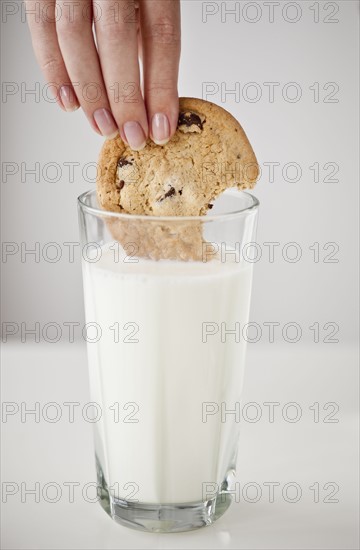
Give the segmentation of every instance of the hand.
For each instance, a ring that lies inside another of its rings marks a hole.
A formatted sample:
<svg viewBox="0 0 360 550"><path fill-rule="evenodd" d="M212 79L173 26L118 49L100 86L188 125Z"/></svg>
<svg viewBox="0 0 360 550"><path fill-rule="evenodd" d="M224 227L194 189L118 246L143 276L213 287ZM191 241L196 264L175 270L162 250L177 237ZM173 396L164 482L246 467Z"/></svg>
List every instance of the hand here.
<svg viewBox="0 0 360 550"><path fill-rule="evenodd" d="M165 144L175 132L178 119L178 99L177 84L180 53L180 0L72 0L26 0L26 9L34 50L39 64L61 108L71 112L81 106L94 130L107 138L112 138L119 132L122 138L134 150L143 149L148 135L157 144ZM139 56L143 61L143 86L140 85Z"/></svg>

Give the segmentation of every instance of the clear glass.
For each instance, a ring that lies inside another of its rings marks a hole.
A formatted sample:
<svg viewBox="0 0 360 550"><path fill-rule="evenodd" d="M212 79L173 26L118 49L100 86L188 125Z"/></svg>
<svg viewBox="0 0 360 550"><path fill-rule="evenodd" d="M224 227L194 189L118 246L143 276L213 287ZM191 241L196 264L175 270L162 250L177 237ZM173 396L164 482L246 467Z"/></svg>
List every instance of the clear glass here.
<svg viewBox="0 0 360 550"><path fill-rule="evenodd" d="M258 200L248 193L229 191L218 197L208 215L201 217L159 217L124 215L100 210L94 190L79 196L79 218L82 246L88 356L91 397L102 413L94 424L97 473L102 506L111 517L122 524L145 531L174 532L194 529L211 524L224 513L231 503L231 488L235 474L239 429L239 406L242 388L253 266L252 243L255 239L258 208Z"/></svg>

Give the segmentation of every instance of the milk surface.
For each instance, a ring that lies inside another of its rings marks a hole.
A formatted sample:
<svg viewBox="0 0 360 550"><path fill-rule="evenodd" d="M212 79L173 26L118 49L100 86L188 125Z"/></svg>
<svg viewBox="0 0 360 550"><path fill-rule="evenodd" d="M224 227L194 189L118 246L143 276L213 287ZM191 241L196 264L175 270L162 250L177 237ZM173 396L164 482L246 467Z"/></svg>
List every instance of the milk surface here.
<svg viewBox="0 0 360 550"><path fill-rule="evenodd" d="M203 323L211 323L214 331L222 324L231 331L238 321L242 327L248 320L252 273L252 265L237 263L233 254L225 264L216 259L209 262L154 261L134 258L124 262L124 257L117 258L112 246L106 245L98 262L84 262L84 273L86 320L100 325L102 332L98 342L88 343L89 364L92 399L102 407L102 418L94 425L96 453L107 484L118 498L146 503L178 503L199 502L203 499L205 483L217 483L219 487L228 473L235 466L239 427L234 415L227 415L225 421L216 410L223 402L230 410L240 398L244 366L245 341L236 342L235 336L228 334L225 341L221 341L221 330L205 339ZM205 403L212 403L207 410L214 410L214 414L203 417Z"/></svg>

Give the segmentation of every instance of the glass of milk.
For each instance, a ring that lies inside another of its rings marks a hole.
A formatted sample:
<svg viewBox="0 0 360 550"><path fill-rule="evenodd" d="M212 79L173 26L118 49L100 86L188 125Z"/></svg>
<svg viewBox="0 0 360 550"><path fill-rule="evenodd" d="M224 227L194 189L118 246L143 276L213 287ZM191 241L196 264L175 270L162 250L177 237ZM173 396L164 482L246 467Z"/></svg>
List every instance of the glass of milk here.
<svg viewBox="0 0 360 550"><path fill-rule="evenodd" d="M80 195L78 201L82 249L88 356L91 398L101 412L94 424L96 464L101 505L112 518L124 525L145 531L174 532L194 529L211 524L224 513L231 503L231 493L235 475L239 429L239 410L243 379L253 264L256 258L255 235L259 202L252 195L243 192L229 191L220 196L206 216L192 218L137 216L104 211L98 205L95 190ZM201 257L181 259L183 234L199 239L199 227L203 241ZM176 252L178 246L179 258L167 253L168 248ZM162 240L166 227L166 240Z"/></svg>

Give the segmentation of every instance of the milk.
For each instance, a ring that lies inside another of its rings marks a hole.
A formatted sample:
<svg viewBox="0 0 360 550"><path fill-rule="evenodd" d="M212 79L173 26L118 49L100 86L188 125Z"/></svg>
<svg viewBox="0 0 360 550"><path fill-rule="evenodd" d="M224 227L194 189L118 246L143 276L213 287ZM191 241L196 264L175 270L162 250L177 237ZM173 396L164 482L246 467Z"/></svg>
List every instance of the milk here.
<svg viewBox="0 0 360 550"><path fill-rule="evenodd" d="M96 322L102 332L97 342L88 343L89 364L92 399L102 407L102 417L95 425L96 454L106 483L116 498L141 503L185 503L205 501L204 488L210 484L220 486L235 466L239 424L231 414L224 419L217 410L223 402L229 410L240 397L244 367L245 341L230 334L222 342L220 326L233 330L236 322L242 327L248 320L252 273L251 264L242 265L233 254L226 264L217 259L207 262L155 261L123 257L117 258L112 246L105 246L97 263L84 262L85 303L87 323ZM211 334L204 333L204 323ZM211 413L204 416L204 410Z"/></svg>

